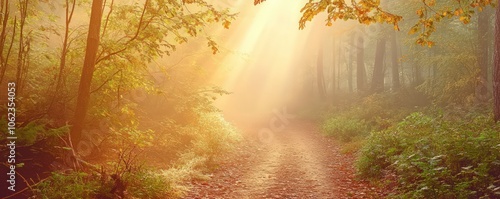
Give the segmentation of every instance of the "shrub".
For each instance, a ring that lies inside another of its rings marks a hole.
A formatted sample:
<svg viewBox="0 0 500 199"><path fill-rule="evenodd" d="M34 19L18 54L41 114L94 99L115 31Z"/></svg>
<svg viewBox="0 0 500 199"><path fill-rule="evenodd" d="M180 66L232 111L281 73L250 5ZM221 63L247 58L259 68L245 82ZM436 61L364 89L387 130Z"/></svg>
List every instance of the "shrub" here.
<svg viewBox="0 0 500 199"><path fill-rule="evenodd" d="M204 113L198 120L197 124L192 126L186 127L182 129L182 133L190 137L191 142L192 146L190 148L187 152L191 151L198 155L206 158L209 164L213 163L214 159L225 152L229 151L234 144L241 138L234 126L229 123L225 121L222 115L218 113Z"/></svg>
<svg viewBox="0 0 500 199"><path fill-rule="evenodd" d="M383 175L383 171L388 171L397 174L400 186L400 197L407 198L488 198L500 196L500 148L500 126L487 117L476 117L469 121L452 121L446 120L439 116L431 116L420 113L413 113L398 124L386 130L373 133L368 137L365 145L362 149L357 164L359 173L362 177L379 178Z"/></svg>
<svg viewBox="0 0 500 199"><path fill-rule="evenodd" d="M80 172L75 172L68 174L54 172L50 178L36 186L36 189L41 198L47 199L60 198L74 199L89 198L93 198L97 192L99 188L99 181L95 180L96 179L86 173Z"/></svg>
<svg viewBox="0 0 500 199"><path fill-rule="evenodd" d="M328 119L323 123L322 130L325 134L330 135L342 141L347 142L351 141L353 138L366 136L368 133L368 127L364 121L352 118L348 118L343 116L339 116L337 117L333 117Z"/></svg>
<svg viewBox="0 0 500 199"><path fill-rule="evenodd" d="M394 93L388 93L374 94L366 97L358 104L350 109L347 113L349 116L356 118L366 121L372 130L384 130L400 121L410 114L412 109L414 109L417 104L421 103L418 97L411 97L417 95L415 92L410 92L406 92Z"/></svg>
<svg viewBox="0 0 500 199"><path fill-rule="evenodd" d="M115 180L106 175L90 174L82 172L73 172L66 174L54 172L50 178L36 186L35 189L39 197L48 199L59 198L69 199L106 198L113 198L115 197L111 190L115 185L116 187ZM176 197L171 187L171 183L162 172L155 171L144 169L133 172L127 172L122 174L120 178L126 187L123 187L127 197L158 199L164 198L167 196Z"/></svg>
<svg viewBox="0 0 500 199"><path fill-rule="evenodd" d="M127 193L131 196L138 198L160 199L170 195L172 191L173 192L169 182L168 181L165 176L156 171L141 170L133 173L126 173L123 178L127 184Z"/></svg>
<svg viewBox="0 0 500 199"><path fill-rule="evenodd" d="M58 128L51 128L47 127L50 122L45 120L35 120L28 123L22 126L16 128L16 134L18 138L15 142L25 145L32 145L38 141L48 138L55 138L59 139L58 136L62 136L69 132L69 125L62 126ZM8 124L8 120L3 116L0 120L0 128L7 129ZM8 136L7 130L2 132L2 137L0 137L0 141L5 141Z"/></svg>

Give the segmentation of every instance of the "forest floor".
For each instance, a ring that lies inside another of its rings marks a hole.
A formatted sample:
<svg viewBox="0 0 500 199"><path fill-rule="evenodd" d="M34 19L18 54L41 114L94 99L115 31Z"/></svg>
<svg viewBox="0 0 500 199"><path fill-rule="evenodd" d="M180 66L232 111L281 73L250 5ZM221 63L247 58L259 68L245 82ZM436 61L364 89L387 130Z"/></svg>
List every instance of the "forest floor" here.
<svg viewBox="0 0 500 199"><path fill-rule="evenodd" d="M258 130L245 130L244 139L234 152L226 157L222 164L216 169L208 181L193 181L191 192L184 198L226 198L230 199L261 198L312 198L316 199L331 198L383 198L388 191L372 186L366 181L356 179L353 163L355 158L352 154L344 154L340 152L340 145L335 141L320 134L315 125L305 122L288 125L284 130L278 133L274 133L272 137L266 137L265 142L259 141Z"/></svg>

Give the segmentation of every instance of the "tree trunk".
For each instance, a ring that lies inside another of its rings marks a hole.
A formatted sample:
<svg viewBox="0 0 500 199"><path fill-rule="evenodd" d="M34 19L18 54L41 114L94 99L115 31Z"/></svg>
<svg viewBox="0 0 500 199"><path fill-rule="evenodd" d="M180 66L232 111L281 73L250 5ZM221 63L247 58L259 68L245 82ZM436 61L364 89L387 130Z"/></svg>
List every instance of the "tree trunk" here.
<svg viewBox="0 0 500 199"><path fill-rule="evenodd" d="M317 60L317 79L318 93L320 97L321 100L325 100L326 97L325 82L323 68L323 49L324 48L320 47Z"/></svg>
<svg viewBox="0 0 500 199"><path fill-rule="evenodd" d="M377 93L379 92L383 92L384 88L384 62L385 52L386 40L384 39L379 39L377 42L375 60L371 88L371 92Z"/></svg>
<svg viewBox="0 0 500 199"><path fill-rule="evenodd" d="M90 96L90 91L91 83L95 66L96 56L99 44L99 38L102 12L103 0L93 0L88 34L87 41L86 51L78 93L77 104L76 106L74 120L72 121L71 136L71 140L74 147L78 147L78 142L80 141L82 133L85 118L87 114Z"/></svg>
<svg viewBox="0 0 500 199"><path fill-rule="evenodd" d="M397 36L396 31L393 31L392 34L391 42L391 46L392 56L391 55L392 61L392 85L393 91L397 92L400 88L399 68L399 63L398 59L399 55L398 55Z"/></svg>
<svg viewBox="0 0 500 199"><path fill-rule="evenodd" d="M364 64L364 39L361 37L359 37L357 47L357 88L358 92L360 92L365 91L366 87L367 78L366 77L366 70Z"/></svg>
<svg viewBox="0 0 500 199"><path fill-rule="evenodd" d="M423 82L422 72L420 66L421 68L421 62L419 59L421 58L418 58L416 65L414 62L413 67L413 80L412 85L414 88L422 84Z"/></svg>
<svg viewBox="0 0 500 199"><path fill-rule="evenodd" d="M337 84L337 91L340 91L340 87L341 83L340 79L341 71L342 57L341 40L342 42L341 37L338 42L338 49L337 66L337 76L336 78L337 82L336 86Z"/></svg>
<svg viewBox="0 0 500 199"><path fill-rule="evenodd" d="M69 32L70 34L69 26L71 22L74 11L75 6L76 4L76 0L73 0L71 8L71 11L70 8L69 2L70 1L66 0L65 25L65 30L64 34L63 43L60 60L59 67L59 71L58 76L56 82L56 90L55 88L56 97L57 99L57 96L61 91L63 83L64 67L65 69L66 61L66 56L68 52L69 44L68 46Z"/></svg>
<svg viewBox="0 0 500 199"><path fill-rule="evenodd" d="M350 93L354 92L353 91L353 68L352 64L353 60L353 52L352 47L350 47L349 50L349 56L347 61L348 61L347 65L348 69L348 88ZM353 35L350 39L349 44L350 44L349 46L353 46L354 44L354 37Z"/></svg>
<svg viewBox="0 0 500 199"><path fill-rule="evenodd" d="M66 63L66 57L68 52L69 46L69 36L70 32L69 27L73 16L74 10L76 4L76 0L73 0L71 7L69 0L66 0L65 21L65 29L62 48L60 58L58 75L56 81L56 86L54 92L53 92L51 101L48 107L49 112L52 116L50 117L58 119L63 119L61 118L57 118L64 114L64 110L59 106L53 106L62 100L60 96L64 96L62 87L63 89L64 82L63 80Z"/></svg>
<svg viewBox="0 0 500 199"><path fill-rule="evenodd" d="M494 119L497 123L500 119L500 6L497 6L496 9L495 31L495 35L494 68L493 87L494 103ZM497 0L498 4L496 5L500 5L500 0Z"/></svg>
<svg viewBox="0 0 500 199"><path fill-rule="evenodd" d="M400 86L404 86L406 81L405 80L406 78L404 61L401 61L400 64L400 76L398 77L402 77L400 79ZM399 46L398 47L398 53L402 58L403 56L403 48L402 50L403 46L401 45Z"/></svg>
<svg viewBox="0 0 500 199"><path fill-rule="evenodd" d="M0 17L1 26L2 28L0 34L0 84L1 84L4 75L6 70L7 65L5 63L8 59L8 57L4 59L4 49L6 42L6 37L7 37L6 33L9 16L9 9L10 3L9 5L9 0L6 0L5 3L2 1L0 7L0 11L2 14Z"/></svg>
<svg viewBox="0 0 500 199"><path fill-rule="evenodd" d="M335 38L333 38L332 47L332 70L331 85L332 99L332 103L335 99L336 89L336 49L335 51L336 42Z"/></svg>
<svg viewBox="0 0 500 199"><path fill-rule="evenodd" d="M488 56L489 52L488 45L488 31L490 23L489 20L489 15L486 10L478 13L478 38L477 63L479 70L476 88L476 100L479 102L485 102L487 99L488 91L487 87L488 61Z"/></svg>
<svg viewBox="0 0 500 199"><path fill-rule="evenodd" d="M26 57L25 58L26 53L25 49L24 32L24 27L27 15L28 7L28 0L24 0L19 2L20 19L19 36L19 45L17 61L16 82L18 89L17 87L18 96L22 92L24 85L23 83L25 72L23 69L25 68L25 65L24 65Z"/></svg>

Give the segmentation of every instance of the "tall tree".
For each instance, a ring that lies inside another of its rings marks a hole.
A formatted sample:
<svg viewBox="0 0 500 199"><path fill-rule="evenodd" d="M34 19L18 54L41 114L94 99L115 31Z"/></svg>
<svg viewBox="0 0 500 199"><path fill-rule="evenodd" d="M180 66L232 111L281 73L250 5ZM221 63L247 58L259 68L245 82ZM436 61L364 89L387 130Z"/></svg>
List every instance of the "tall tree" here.
<svg viewBox="0 0 500 199"><path fill-rule="evenodd" d="M488 71L488 57L489 51L488 40L487 36L488 36L490 22L489 17L489 13L485 10L478 14L478 31L477 29L478 37L477 62L479 68L478 79L477 85L476 100L480 102L484 102L487 98L488 91L487 87Z"/></svg>
<svg viewBox="0 0 500 199"><path fill-rule="evenodd" d="M321 99L324 100L326 97L326 92L324 75L323 62L323 49L321 46L319 49L317 60L317 79L318 93Z"/></svg>
<svg viewBox="0 0 500 199"><path fill-rule="evenodd" d="M16 80L18 89L17 90L18 94L23 91L25 76L27 72L26 68L27 66L27 57L26 57L29 52L29 40L25 40L24 29L28 12L28 6L29 0L22 0L24 1L19 1L20 21L19 26L19 45L18 50L17 63Z"/></svg>
<svg viewBox="0 0 500 199"><path fill-rule="evenodd" d="M9 19L10 13L10 6L9 0L4 0L6 1L1 1L0 6L0 12L2 13L0 16L1 27L0 40L0 84L2 83L8 64L8 62L14 41L15 33L17 23L15 20L13 25L11 38L8 46L7 43L7 27ZM4 47L8 47L8 48L7 52L4 52Z"/></svg>
<svg viewBox="0 0 500 199"><path fill-rule="evenodd" d="M371 90L371 92L383 92L384 90L384 64L386 40L385 38L380 38L382 39L377 40L376 51L374 67L372 79Z"/></svg>
<svg viewBox="0 0 500 199"><path fill-rule="evenodd" d="M70 134L72 138L73 146L78 148L77 142L83 139L82 132L89 105L91 93L97 92L101 89L107 87L108 91L115 92L119 101L125 89L144 88L144 80L139 70L146 69L149 62L160 56L168 55L176 49L176 45L187 42L189 37L196 37L203 31L202 27L209 23L222 22L223 28L228 28L231 20L236 16L227 10L219 10L203 0L183 1L144 0L142 4L114 6L112 0L108 6L108 14L102 19L104 4L102 0L93 0L92 5L91 16L87 38L87 44L84 63L81 74L75 113ZM102 83L92 90L90 90L94 73L97 69L110 75L105 79L99 79ZM211 38L207 36L208 45L214 54L218 51L217 45ZM199 8L198 12L194 12L184 9L187 3ZM126 75L138 83L123 83L122 77ZM119 24L128 24L127 28ZM101 33L101 19L103 26ZM116 70L108 70L113 67ZM115 82L113 86L110 82Z"/></svg>
<svg viewBox="0 0 500 199"><path fill-rule="evenodd" d="M365 91L366 87L367 79L366 75L366 71L364 57L364 41L363 37L359 37L356 45L357 47L357 60L356 79L358 93L359 92Z"/></svg>
<svg viewBox="0 0 500 199"><path fill-rule="evenodd" d="M353 60L353 56L354 52L352 46L354 45L354 41L355 37L353 36L351 36L349 40L349 43L351 47L348 50L349 56L347 61L348 73L348 78L347 76L348 84L348 88L350 93L354 92L353 91L353 66L352 64Z"/></svg>
<svg viewBox="0 0 500 199"><path fill-rule="evenodd" d="M500 121L500 0L498 0L497 3L496 11L495 30L495 42L494 63L493 87L494 103L494 119L496 122Z"/></svg>
<svg viewBox="0 0 500 199"><path fill-rule="evenodd" d="M393 91L397 91L400 89L401 85L400 86L399 69L399 63L398 59L399 57L398 53L397 36L396 31L392 31L391 36L391 49L392 67L392 87Z"/></svg>
<svg viewBox="0 0 500 199"><path fill-rule="evenodd" d="M337 88L336 85L337 84L336 79L336 67L338 67L338 65L336 65L336 60L340 58L338 57L336 57L336 47L335 49L336 43L336 38L333 38L332 47L332 70L331 85L332 99L333 97L332 103L334 99L335 101L335 96Z"/></svg>
<svg viewBox="0 0 500 199"><path fill-rule="evenodd" d="M49 112L55 116L63 111L61 110L54 111L54 105L61 100L60 96L64 95L62 87L63 87L63 77L66 64L66 59L68 52L69 46L69 42L70 26L74 12L76 4L76 0L73 0L70 5L70 0L66 0L65 13L65 28L63 38L63 43L61 51L59 65L59 69L56 81L56 86L54 91L52 95L52 98L48 107Z"/></svg>
<svg viewBox="0 0 500 199"><path fill-rule="evenodd" d="M84 64L82 69L82 73L79 85L77 101L74 118L72 122L71 134L72 142L74 147L78 147L78 143L81 137L85 119L89 105L91 84L96 61L96 57L100 39L100 30L102 14L103 2L102 0L93 0L92 5L91 13L88 36L87 37L87 43L85 55Z"/></svg>
<svg viewBox="0 0 500 199"><path fill-rule="evenodd" d="M415 62L417 62L412 65L412 78L413 78L411 83L412 87L416 87L422 84L424 80L423 78L421 66L422 66L422 62L420 57L418 58L417 58Z"/></svg>
<svg viewBox="0 0 500 199"><path fill-rule="evenodd" d="M342 56L343 52L342 51L342 38L339 38L338 44L337 47L338 51L337 62L337 75L336 79L337 81L336 86L337 84L337 90L340 91L341 79L341 74Z"/></svg>

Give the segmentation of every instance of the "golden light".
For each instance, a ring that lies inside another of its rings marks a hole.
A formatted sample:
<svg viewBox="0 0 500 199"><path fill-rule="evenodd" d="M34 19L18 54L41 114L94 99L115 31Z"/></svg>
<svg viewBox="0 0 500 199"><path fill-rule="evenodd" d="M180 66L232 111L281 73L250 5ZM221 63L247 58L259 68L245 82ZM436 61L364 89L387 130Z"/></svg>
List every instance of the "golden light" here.
<svg viewBox="0 0 500 199"><path fill-rule="evenodd" d="M236 120L248 122L258 120L272 113L273 109L289 106L291 100L297 92L297 88L302 78L299 69L306 67L313 66L318 52L318 46L330 45L332 34L331 27L324 27L324 15L319 16L312 22L308 23L304 30L299 30L298 22L301 16L300 10L307 1L297 1L277 0L267 1L260 5L254 6L252 1L242 0L232 4L231 10L240 13L228 30L222 28L218 31L221 36L219 45L231 52L225 53L216 72L212 78L214 83L234 93L219 100L217 104L224 112L228 120Z"/></svg>

